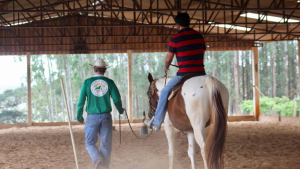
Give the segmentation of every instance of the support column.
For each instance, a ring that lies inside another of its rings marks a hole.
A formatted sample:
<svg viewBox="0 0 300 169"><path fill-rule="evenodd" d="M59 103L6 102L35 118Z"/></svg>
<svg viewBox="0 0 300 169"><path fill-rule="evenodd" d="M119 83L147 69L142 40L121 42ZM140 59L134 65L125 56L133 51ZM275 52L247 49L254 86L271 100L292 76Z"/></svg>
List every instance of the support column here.
<svg viewBox="0 0 300 169"><path fill-rule="evenodd" d="M29 52L26 53L27 57L27 97L28 101L27 99L28 113L28 126L32 126L32 111L31 96L31 75L30 62L31 56Z"/></svg>
<svg viewBox="0 0 300 169"><path fill-rule="evenodd" d="M133 122L133 105L132 88L132 50L127 50L128 58L128 111L129 121L132 122Z"/></svg>
<svg viewBox="0 0 300 169"><path fill-rule="evenodd" d="M254 109L254 116L256 121L260 120L259 119L260 113L260 97L259 90L257 89L261 88L259 86L259 76L258 59L258 47L253 47L252 50L252 62L253 80L253 91Z"/></svg>
<svg viewBox="0 0 300 169"><path fill-rule="evenodd" d="M299 89L300 91L300 40L298 40L298 75ZM300 98L299 100L299 107L300 105ZM300 118L300 113L299 116Z"/></svg>

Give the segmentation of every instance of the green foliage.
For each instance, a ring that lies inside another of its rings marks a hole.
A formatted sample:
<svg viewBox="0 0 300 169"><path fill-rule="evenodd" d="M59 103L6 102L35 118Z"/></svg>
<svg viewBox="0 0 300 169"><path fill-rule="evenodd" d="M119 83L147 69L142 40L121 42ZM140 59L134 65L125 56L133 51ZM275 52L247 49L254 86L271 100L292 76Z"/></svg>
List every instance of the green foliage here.
<svg viewBox="0 0 300 169"><path fill-rule="evenodd" d="M293 100L291 100L284 96L284 97L279 98L279 97L274 98L264 97L260 99L260 110L262 115L272 115L289 116L293 116L294 111L294 107L295 101ZM249 113L253 112L253 100L246 100L244 101L243 101L241 105L240 105L243 112L245 113ZM298 106L296 111L299 111L299 107ZM273 115L272 113L273 111Z"/></svg>
<svg viewBox="0 0 300 169"><path fill-rule="evenodd" d="M253 100L246 100L242 102L241 106L241 110L246 114L254 113L253 112L254 103Z"/></svg>
<svg viewBox="0 0 300 169"><path fill-rule="evenodd" d="M273 110L282 116L293 116L294 108L295 101L294 100L290 100L285 97L284 97L280 99L277 99L277 104L275 105L274 106ZM299 107L297 107L297 111L299 111Z"/></svg>
<svg viewBox="0 0 300 169"><path fill-rule="evenodd" d="M18 123L25 123L26 121L27 115L20 111L16 110L2 110L0 114L0 124L4 124L11 123L15 124Z"/></svg>
<svg viewBox="0 0 300 169"><path fill-rule="evenodd" d="M277 101L276 103L275 99L267 97L264 97L260 99L260 111L263 113L269 113L272 109L275 104L276 106Z"/></svg>
<svg viewBox="0 0 300 169"><path fill-rule="evenodd" d="M0 95L0 124L9 123L25 123L27 120L27 114L26 105L24 105L24 101L26 104L26 93L25 94L24 90L26 91L26 87L22 87L14 90L6 90L1 94Z"/></svg>

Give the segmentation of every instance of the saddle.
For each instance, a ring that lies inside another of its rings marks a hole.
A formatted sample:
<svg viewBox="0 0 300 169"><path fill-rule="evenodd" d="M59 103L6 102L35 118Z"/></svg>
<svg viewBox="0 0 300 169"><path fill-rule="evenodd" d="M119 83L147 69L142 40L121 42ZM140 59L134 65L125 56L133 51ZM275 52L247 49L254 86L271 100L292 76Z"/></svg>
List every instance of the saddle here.
<svg viewBox="0 0 300 169"><path fill-rule="evenodd" d="M193 131L190 121L186 113L184 100L182 94L181 96L182 87L185 81L193 77L199 76L203 76L205 74L194 73L190 73L192 74L188 74L182 77L181 81L173 87L172 92L169 97L168 99L169 101L168 105L168 109L169 117L174 127L179 130L183 132L189 131ZM209 120L206 125L206 127L209 126L210 122Z"/></svg>

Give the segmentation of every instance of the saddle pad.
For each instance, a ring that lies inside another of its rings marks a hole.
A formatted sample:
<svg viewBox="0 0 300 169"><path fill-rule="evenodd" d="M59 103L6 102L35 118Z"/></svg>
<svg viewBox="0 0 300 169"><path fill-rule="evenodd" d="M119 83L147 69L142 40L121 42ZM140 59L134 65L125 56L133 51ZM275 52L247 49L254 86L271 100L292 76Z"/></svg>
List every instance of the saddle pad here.
<svg viewBox="0 0 300 169"><path fill-rule="evenodd" d="M169 100L175 96L180 88L181 88L185 81L193 77L206 75L207 74L199 73L191 73L184 75L180 81L173 87L171 93L168 98L168 100Z"/></svg>

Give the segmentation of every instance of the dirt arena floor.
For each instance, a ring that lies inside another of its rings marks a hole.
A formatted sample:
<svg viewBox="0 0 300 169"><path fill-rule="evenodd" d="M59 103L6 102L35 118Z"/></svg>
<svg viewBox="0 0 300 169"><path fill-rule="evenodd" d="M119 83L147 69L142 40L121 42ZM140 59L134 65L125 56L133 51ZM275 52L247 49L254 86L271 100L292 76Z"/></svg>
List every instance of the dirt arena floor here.
<svg viewBox="0 0 300 169"><path fill-rule="evenodd" d="M225 160L227 169L242 169L246 168L251 169L300 169L300 123L294 122L229 122L229 127L226 146L227 150ZM76 168L70 137L68 126L60 126L56 127L37 127L0 129L0 169L72 169ZM122 145L119 144L119 131L113 131L113 148L111 164L111 169L168 169L168 146L166 137L164 132L155 132L146 140L137 140L130 131L127 124L122 126ZM82 124L82 126L73 126L73 127L80 169L94 169L93 164L85 148L85 138ZM176 139L176 150L175 161L176 169L190 169L190 161L187 152L187 139ZM198 146L197 148L196 162L198 169L203 168L203 163ZM135 125L134 130L139 133L139 126Z"/></svg>

